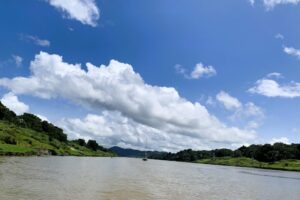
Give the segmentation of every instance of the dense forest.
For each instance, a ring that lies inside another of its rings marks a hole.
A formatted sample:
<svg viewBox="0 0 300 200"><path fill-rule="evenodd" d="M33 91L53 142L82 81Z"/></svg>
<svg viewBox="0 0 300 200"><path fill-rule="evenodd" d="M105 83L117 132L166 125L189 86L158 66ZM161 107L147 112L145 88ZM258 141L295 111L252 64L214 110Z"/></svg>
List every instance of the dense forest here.
<svg viewBox="0 0 300 200"><path fill-rule="evenodd" d="M34 153L38 149L49 150L52 155L95 155L99 155L103 152L107 152L112 155L112 152L100 145L94 140L89 140L87 143L84 139L79 139L71 141L68 141L67 135L63 131L62 129L58 127L47 121L43 121L38 117L32 114L28 113L18 116L12 111L7 108L0 101L0 155L2 150L2 154L7 155L3 153L3 152L8 151L5 153L9 154L10 149L15 149L10 146L6 145L15 145L20 147L27 148L32 148Z"/></svg>
<svg viewBox="0 0 300 200"><path fill-rule="evenodd" d="M220 158L225 157L245 157L249 158L254 159L261 162L270 162L270 163L282 160L293 159L300 159L300 144L289 144L291 145L280 143L276 143L272 145L271 144L257 145L251 145L247 147L243 146L235 150L227 149L204 150L196 151L189 149L177 152L178 153L164 153L153 155L149 158L156 159L168 160L179 161L192 162L197 160L206 159Z"/></svg>

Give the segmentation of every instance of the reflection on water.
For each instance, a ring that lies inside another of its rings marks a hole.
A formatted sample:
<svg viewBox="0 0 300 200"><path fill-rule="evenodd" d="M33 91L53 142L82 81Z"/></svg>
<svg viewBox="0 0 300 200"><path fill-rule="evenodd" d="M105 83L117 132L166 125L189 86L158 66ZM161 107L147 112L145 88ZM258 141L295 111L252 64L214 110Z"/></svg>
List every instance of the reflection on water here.
<svg viewBox="0 0 300 200"><path fill-rule="evenodd" d="M141 159L118 158L88 158L66 157L45 157L15 158L10 158L0 158L0 199L11 200L114 200L130 199L132 200L163 199L176 199L180 200L189 199L226 199L230 200L235 199L281 199L298 200L300 195L300 173L241 168L184 163L150 160L144 163Z"/></svg>

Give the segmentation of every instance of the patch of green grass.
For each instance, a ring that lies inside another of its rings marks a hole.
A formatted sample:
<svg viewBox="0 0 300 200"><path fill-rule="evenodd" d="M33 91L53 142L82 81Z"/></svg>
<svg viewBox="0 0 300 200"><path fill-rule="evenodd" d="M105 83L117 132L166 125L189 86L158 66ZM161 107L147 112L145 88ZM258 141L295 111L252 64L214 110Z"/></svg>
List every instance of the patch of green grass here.
<svg viewBox="0 0 300 200"><path fill-rule="evenodd" d="M19 127L13 124L7 123L9 122L0 121L0 155L34 155L41 151L49 151L53 153L51 154L58 155L85 156L115 156L112 152L94 151L83 146L81 146L76 143L68 141L69 142L61 142L55 139L50 139L45 133L37 132L33 130Z"/></svg>
<svg viewBox="0 0 300 200"><path fill-rule="evenodd" d="M9 153L11 153L13 155L27 155L34 154L35 152L35 150L29 147L17 146L18 145L4 144L0 144L0 155L3 154L3 155Z"/></svg>
<svg viewBox="0 0 300 200"><path fill-rule="evenodd" d="M196 163L208 164L221 165L231 166L248 167L260 168L269 169L283 170L296 171L300 171L300 160L283 160L272 163L260 162L256 160L244 157L233 158L231 157L222 157L224 158L207 159L197 160Z"/></svg>

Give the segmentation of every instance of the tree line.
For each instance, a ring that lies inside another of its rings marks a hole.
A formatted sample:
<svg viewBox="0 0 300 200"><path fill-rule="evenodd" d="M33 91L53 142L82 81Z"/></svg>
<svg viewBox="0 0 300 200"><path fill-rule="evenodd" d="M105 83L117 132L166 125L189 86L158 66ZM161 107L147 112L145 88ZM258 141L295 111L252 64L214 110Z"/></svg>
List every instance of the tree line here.
<svg viewBox="0 0 300 200"><path fill-rule="evenodd" d="M49 136L48 137L50 142L54 139L64 143L68 142L67 134L65 134L63 130L60 128L47 121L41 119L33 114L29 113L25 113L19 116L17 116L14 112L10 110L6 107L0 102L0 120L5 121L9 123L11 123L19 127L27 128L38 132L44 133ZM71 141L77 143L81 146L84 146L94 151L98 150L107 151L109 151L108 150L100 145L94 140L90 140L86 143L84 139L78 139L78 140ZM15 144L14 143L13 141L7 141L7 143Z"/></svg>
<svg viewBox="0 0 300 200"><path fill-rule="evenodd" d="M197 160L206 159L212 159L220 157L246 157L254 159L263 162L274 162L279 161L285 159L300 159L300 144L294 144L274 143L276 144L251 145L247 147L243 146L235 150L227 149L226 148L210 150L201 150L197 151L190 149L183 150L176 153L163 153L152 155L151 154L150 158L155 159L168 160L179 161L192 162Z"/></svg>

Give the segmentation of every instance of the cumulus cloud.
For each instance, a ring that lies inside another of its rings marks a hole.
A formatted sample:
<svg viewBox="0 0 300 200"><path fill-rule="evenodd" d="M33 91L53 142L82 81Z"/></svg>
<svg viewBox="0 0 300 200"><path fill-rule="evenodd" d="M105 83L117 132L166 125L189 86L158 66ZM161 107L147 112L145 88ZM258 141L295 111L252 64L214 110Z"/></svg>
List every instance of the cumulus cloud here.
<svg viewBox="0 0 300 200"><path fill-rule="evenodd" d="M190 148L197 149L206 149L226 147L231 148L242 145L243 143L239 141L236 143L231 141L229 142L225 142L215 141L205 137L193 137L185 135L179 132L169 132L162 129L148 126L137 122L123 115L117 111L103 111L100 115L88 114L84 119L76 118L63 119L60 123L60 126L68 133L71 138L75 138L96 139L100 144L104 144L107 146L115 146L115 145L126 148L131 148L145 150L151 150L170 151L175 152L179 150Z"/></svg>
<svg viewBox="0 0 300 200"><path fill-rule="evenodd" d="M300 58L300 50L298 49L296 49L292 47L284 47L284 49L283 49L286 54L294 56L298 58L299 60Z"/></svg>
<svg viewBox="0 0 300 200"><path fill-rule="evenodd" d="M4 105L9 108L9 109L13 111L18 115L20 115L24 113L29 111L29 106L24 103L20 101L19 100L17 96L13 93L12 94L11 92L6 94L2 97L1 101L3 104Z"/></svg>
<svg viewBox="0 0 300 200"><path fill-rule="evenodd" d="M40 39L39 37L30 35L22 34L20 34L20 39L26 41L34 43L36 45L44 47L49 47L50 45L50 41L45 39Z"/></svg>
<svg viewBox="0 0 300 200"><path fill-rule="evenodd" d="M219 92L216 96L216 99L221 103L223 104L226 109L230 110L234 110L240 108L242 105L240 101L236 98L231 96L227 93L223 91Z"/></svg>
<svg viewBox="0 0 300 200"><path fill-rule="evenodd" d="M0 85L7 88L16 94L26 94L48 99L59 97L67 99L75 103L99 112L103 110L109 111L108 114L102 113L102 117L89 116L85 119L79 119L83 123L77 123L85 127L88 131L83 132L83 129L78 129L78 135L80 131L91 135L101 132L88 123L91 121L99 123L103 119L111 119L115 117L111 112L118 112L121 119L128 120L130 124L143 129L152 130L144 133L153 132L151 135L159 137L165 136L168 142L172 143L173 138L180 138L182 145L190 141L189 145L206 141L207 144L219 144L244 143L255 138L256 136L255 132L228 126L209 113L207 109L199 103L193 103L180 96L174 88L155 86L145 83L141 76L133 70L131 65L119 62L115 60L111 60L108 66L102 65L99 67L95 66L90 63L86 64L87 70L83 70L80 64L71 64L64 62L61 56L54 54L49 54L41 51L30 64L31 75L28 77L0 78ZM130 137L137 137L138 133L144 132L127 131ZM109 126L106 126L104 133L108 136L115 133L116 131L109 132ZM71 124L76 124L69 120L65 120ZM126 134L121 128L120 133ZM131 142L124 140L123 143ZM113 115L112 118L107 115Z"/></svg>
<svg viewBox="0 0 300 200"><path fill-rule="evenodd" d="M217 73L213 66L205 66L201 63L197 63L199 64L196 64L193 70L189 73L187 73L187 70L179 64L175 65L175 69L177 73L182 74L185 78L190 79L198 79L202 77L210 77L216 75Z"/></svg>
<svg viewBox="0 0 300 200"><path fill-rule="evenodd" d="M287 144L291 144L288 138L284 137L280 137L282 138L272 138L270 142L270 144L281 143Z"/></svg>
<svg viewBox="0 0 300 200"><path fill-rule="evenodd" d="M257 81L256 82L254 86L247 91L254 94L258 94L269 97L276 97L291 98L300 97L300 83L296 82L292 82L285 84L281 84L279 83L275 80L269 78L268 76Z"/></svg>
<svg viewBox="0 0 300 200"><path fill-rule="evenodd" d="M64 13L64 17L71 19L74 19L79 21L83 24L89 25L94 27L97 26L97 20L98 20L100 16L100 12L94 0L47 0L51 6L53 6L58 9Z"/></svg>

